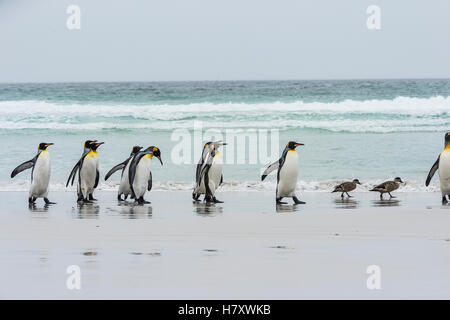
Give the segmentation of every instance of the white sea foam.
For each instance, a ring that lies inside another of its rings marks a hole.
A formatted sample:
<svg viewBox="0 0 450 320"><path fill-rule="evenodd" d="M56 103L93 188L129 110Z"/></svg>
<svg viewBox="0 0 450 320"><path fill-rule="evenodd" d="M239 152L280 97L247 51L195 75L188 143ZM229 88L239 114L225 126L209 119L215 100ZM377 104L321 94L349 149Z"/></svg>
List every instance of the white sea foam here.
<svg viewBox="0 0 450 320"><path fill-rule="evenodd" d="M276 181L267 181L263 182L257 181L226 181L221 186L219 190L226 191L274 191L276 187ZM342 180L300 180L297 185L298 192L331 192L334 186L342 182ZM401 186L396 192L436 192L440 191L438 181L434 181L429 187L425 187L424 181L414 180L405 180L405 184ZM154 182L152 191L176 191L183 190L188 191L192 190L194 186L194 182L172 181L167 181L163 182ZM9 191L28 191L30 184L29 180L19 180L15 181L0 181L0 192ZM361 182L363 183L354 191L361 192L367 192L376 185L383 182L382 180L370 180ZM62 191L75 192L75 186L65 188L65 182L52 182L50 186L50 191ZM104 182L99 184L98 190L109 191L118 191L119 182Z"/></svg>
<svg viewBox="0 0 450 320"><path fill-rule="evenodd" d="M332 131L369 132L446 131L450 125L450 97L437 96L429 98L398 97L392 100L368 100L364 101L348 100L337 102L305 102L301 101L265 103L206 103L145 105L117 104L61 104L38 101L0 101L0 128L8 130L37 129L69 130L136 129L170 130L176 128L192 129L194 120L203 120L203 127L230 128L269 128L276 127L281 129L300 128L320 129Z"/></svg>

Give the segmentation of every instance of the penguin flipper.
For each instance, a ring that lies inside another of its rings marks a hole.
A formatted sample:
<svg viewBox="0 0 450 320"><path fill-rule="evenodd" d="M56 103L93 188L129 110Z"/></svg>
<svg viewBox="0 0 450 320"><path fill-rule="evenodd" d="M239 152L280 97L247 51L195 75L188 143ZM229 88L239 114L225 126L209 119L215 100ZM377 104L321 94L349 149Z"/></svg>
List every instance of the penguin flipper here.
<svg viewBox="0 0 450 320"><path fill-rule="evenodd" d="M97 188L99 181L99 172L97 169L96 174L96 180L95 181L94 188Z"/></svg>
<svg viewBox="0 0 450 320"><path fill-rule="evenodd" d="M152 187L152 174L150 171L150 174L148 182L148 186L147 190L150 191L151 191Z"/></svg>
<svg viewBox="0 0 450 320"><path fill-rule="evenodd" d="M129 157L128 159L123 162L119 164L118 164L111 169L105 176L105 181L113 174L117 171L125 168L126 165L130 159Z"/></svg>
<svg viewBox="0 0 450 320"><path fill-rule="evenodd" d="M13 178L19 173L23 171L31 168L34 166L36 159L37 158L34 158L21 164L14 169L11 174L11 178Z"/></svg>
<svg viewBox="0 0 450 320"><path fill-rule="evenodd" d="M222 185L223 181L223 175L222 173L221 178L219 185Z"/></svg>
<svg viewBox="0 0 450 320"><path fill-rule="evenodd" d="M273 171L279 168L280 162L279 164L279 160L277 160L277 161L271 164L263 173L261 179L261 181L265 181L264 180L267 176L268 175Z"/></svg>
<svg viewBox="0 0 450 320"><path fill-rule="evenodd" d="M68 186L71 181L71 185L73 185L76 174L80 166L80 160L74 167L71 172L68 178L66 185L66 187Z"/></svg>
<svg viewBox="0 0 450 320"><path fill-rule="evenodd" d="M431 168L428 174L425 185L428 186L437 169L439 168L439 166L440 154L436 161Z"/></svg>

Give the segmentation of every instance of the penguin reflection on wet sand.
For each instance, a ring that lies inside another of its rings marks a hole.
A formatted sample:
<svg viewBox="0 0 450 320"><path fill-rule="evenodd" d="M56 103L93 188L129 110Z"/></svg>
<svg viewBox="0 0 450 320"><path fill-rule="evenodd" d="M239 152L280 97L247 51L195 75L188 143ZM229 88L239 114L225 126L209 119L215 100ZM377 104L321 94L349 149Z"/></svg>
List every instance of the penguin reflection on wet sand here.
<svg viewBox="0 0 450 320"><path fill-rule="evenodd" d="M118 201L125 201L130 193L131 195L131 190L129 182L129 168L135 154L139 152L143 148L139 146L134 146L129 156L126 160L119 164L115 166L107 173L105 177L105 181L113 174L118 170L122 170L120 183L118 191L118 195L117 197ZM122 199L121 195L124 195L124 199Z"/></svg>
<svg viewBox="0 0 450 320"><path fill-rule="evenodd" d="M192 195L194 201L199 201L200 196L204 193L204 201L211 203L224 203L215 197L215 193L219 186L222 184L223 180L222 168L223 164L222 156L218 149L227 144L220 141L208 142L204 145L201 158L197 164L196 173L196 183Z"/></svg>
<svg viewBox="0 0 450 320"><path fill-rule="evenodd" d="M448 203L447 196L450 197L450 131L445 136L445 146L443 151L438 157L436 161L431 168L428 174L425 185L428 186L437 169L439 174L440 186L442 197L442 204Z"/></svg>
<svg viewBox="0 0 450 320"><path fill-rule="evenodd" d="M272 164L263 172L262 181L266 178L266 176L276 169L278 169L277 174L276 203L279 204L287 204L281 201L284 197L291 197L295 204L305 204L305 202L301 201L296 197L295 193L298 177L299 167L298 152L295 150L297 146L301 146L304 144L290 141L286 146L280 159Z"/></svg>
<svg viewBox="0 0 450 320"><path fill-rule="evenodd" d="M30 188L28 201L30 205L34 204L37 198L43 198L46 205L55 204L54 202L50 202L48 198L47 199L50 176L50 157L47 147L53 145L53 143L40 143L38 147L38 152L34 158L21 164L14 169L11 174L11 178L13 178L19 173L25 170L32 168L31 177L31 184Z"/></svg>
<svg viewBox="0 0 450 320"><path fill-rule="evenodd" d="M143 196L147 190L150 191L152 187L152 175L150 170L153 157L158 158L162 166L161 153L159 149L154 146L150 146L150 147L135 154L129 166L128 173L128 179L131 191L131 197L135 199L135 202L142 204L149 204L149 201L144 200Z"/></svg>
<svg viewBox="0 0 450 320"><path fill-rule="evenodd" d="M353 179L355 180L351 181L344 182L336 186L332 192L333 193L337 192L341 192L341 198L344 198L344 193L349 197L353 197L347 193L356 189L356 188L358 184L361 185L361 184L358 179Z"/></svg>
<svg viewBox="0 0 450 320"><path fill-rule="evenodd" d="M82 201L88 203L97 200L93 198L93 193L99 182L98 156L97 149L100 145L104 144L104 142L97 142L97 140L89 140L85 141L83 153L81 157L72 170L66 184L66 188L70 182L72 186L78 172L77 192L78 196L77 200L78 202Z"/></svg>
<svg viewBox="0 0 450 320"><path fill-rule="evenodd" d="M396 177L393 181L386 181L370 190L371 191L375 191L380 192L380 199L383 199L383 195L384 193L388 193L391 199L396 197L392 196L390 192L391 192L398 189L400 185L400 183L404 183L401 179L400 177Z"/></svg>

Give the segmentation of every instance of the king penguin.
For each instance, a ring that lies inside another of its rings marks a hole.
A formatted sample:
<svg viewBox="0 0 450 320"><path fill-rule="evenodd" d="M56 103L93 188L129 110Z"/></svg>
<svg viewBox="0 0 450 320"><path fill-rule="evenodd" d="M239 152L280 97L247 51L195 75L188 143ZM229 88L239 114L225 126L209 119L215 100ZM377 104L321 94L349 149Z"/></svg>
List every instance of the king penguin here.
<svg viewBox="0 0 450 320"><path fill-rule="evenodd" d="M143 148L139 146L134 146L129 156L126 160L119 164L115 166L107 173L105 177L105 181L114 173L119 170L122 170L121 179L120 183L117 197L118 201L125 201L130 193L131 195L131 190L129 182L129 177L128 173L130 164L135 154L139 152ZM124 199L122 199L122 195L124 195Z"/></svg>
<svg viewBox="0 0 450 320"><path fill-rule="evenodd" d="M93 198L93 192L98 185L99 179L98 161L98 157L97 148L105 142L97 142L97 140L89 140L85 141L83 153L80 159L76 164L72 170L67 181L66 186L67 187L71 179L71 185L73 185L76 174L78 173L78 178L77 191L78 197L77 201L89 202L97 200Z"/></svg>
<svg viewBox="0 0 450 320"><path fill-rule="evenodd" d="M436 161L431 168L428 174L425 185L428 186L437 169L439 172L440 186L442 197L442 204L446 204L448 202L447 197L448 195L450 198L450 132L447 132L445 136L444 149L438 157Z"/></svg>
<svg viewBox="0 0 450 320"><path fill-rule="evenodd" d="M162 166L161 153L159 149L154 146L150 146L150 147L135 154L129 166L128 173L128 179L131 191L131 197L135 199L135 202L142 204L150 203L149 201L145 201L143 197L146 191L150 191L152 187L152 175L150 170L153 157L158 158Z"/></svg>
<svg viewBox="0 0 450 320"><path fill-rule="evenodd" d="M276 203L279 204L287 204L281 201L283 197L291 197L295 204L305 204L305 202L301 201L296 197L295 192L298 177L299 167L298 152L295 150L297 146L305 145L304 144L290 141L286 146L282 154L281 158L277 161L271 164L263 173L262 178L262 182L266 177L267 175L276 169L278 169L277 174Z"/></svg>
<svg viewBox="0 0 450 320"><path fill-rule="evenodd" d="M46 205L55 204L54 202L50 202L48 198L47 199L50 176L50 156L48 151L46 150L48 146L53 145L53 143L40 143L38 147L38 152L34 158L21 164L14 169L11 174L11 178L13 178L19 173L27 169L32 168L31 177L31 185L28 200L30 204L33 204L37 198L44 198Z"/></svg>
<svg viewBox="0 0 450 320"><path fill-rule="evenodd" d="M217 189L223 182L223 176L222 171L223 161L222 156L218 149L227 144L220 141L208 142L204 146L201 158L197 165L196 174L196 184L194 188L192 196L195 201L198 201L201 194L205 194L204 200L207 202L220 203L224 203L215 197L215 193Z"/></svg>

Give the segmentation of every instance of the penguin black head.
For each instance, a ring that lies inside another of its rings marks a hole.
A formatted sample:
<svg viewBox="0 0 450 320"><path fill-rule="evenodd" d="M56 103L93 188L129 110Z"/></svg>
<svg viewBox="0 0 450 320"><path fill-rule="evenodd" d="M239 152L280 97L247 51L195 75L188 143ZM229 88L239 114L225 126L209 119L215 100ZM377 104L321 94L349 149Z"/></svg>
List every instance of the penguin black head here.
<svg viewBox="0 0 450 320"><path fill-rule="evenodd" d="M447 132L445 135L445 141L447 143L445 144L450 143L450 132Z"/></svg>
<svg viewBox="0 0 450 320"><path fill-rule="evenodd" d="M400 177L396 177L394 180L394 182L400 183L404 183Z"/></svg>
<svg viewBox="0 0 450 320"><path fill-rule="evenodd" d="M353 183L361 185L360 181L357 179L355 179L354 178Z"/></svg>
<svg viewBox="0 0 450 320"><path fill-rule="evenodd" d="M305 144L294 142L295 141L290 141L286 146L288 149L295 150L296 147L299 146L303 145Z"/></svg>
<svg viewBox="0 0 450 320"><path fill-rule="evenodd" d="M93 145L97 140L86 140L84 144L84 148L88 149L92 149L91 148Z"/></svg>
<svg viewBox="0 0 450 320"><path fill-rule="evenodd" d="M153 155L154 156L158 158L161 164L162 166L163 164L163 163L161 159L161 154L160 149L154 146L151 146L149 149L152 151Z"/></svg>
<svg viewBox="0 0 450 320"><path fill-rule="evenodd" d="M139 146L134 146L130 154L130 156L137 153L138 152L143 148Z"/></svg>
<svg viewBox="0 0 450 320"><path fill-rule="evenodd" d="M98 140L94 140L96 141L91 145L91 150L96 151L99 146L105 143L103 142L95 142Z"/></svg>
<svg viewBox="0 0 450 320"><path fill-rule="evenodd" d="M38 147L38 150L46 150L48 146L53 145L53 143L40 143Z"/></svg>

